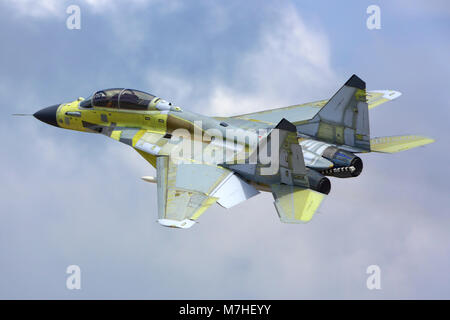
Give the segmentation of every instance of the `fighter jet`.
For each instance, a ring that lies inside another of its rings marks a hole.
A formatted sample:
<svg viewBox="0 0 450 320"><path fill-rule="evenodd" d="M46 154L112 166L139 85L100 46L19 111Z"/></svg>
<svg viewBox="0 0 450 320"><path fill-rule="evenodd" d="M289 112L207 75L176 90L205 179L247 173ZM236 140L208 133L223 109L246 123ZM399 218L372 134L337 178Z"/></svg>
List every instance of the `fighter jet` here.
<svg viewBox="0 0 450 320"><path fill-rule="evenodd" d="M50 106L35 113L34 117L48 124L61 128L104 135L132 147L156 169L156 177L144 176L143 180L157 184L157 204L154 208L160 224L167 227L186 228L193 226L202 213L215 203L228 209L264 191L273 193L275 208L282 223L302 223L310 221L331 188L330 178L355 178L363 171L363 161L357 154L370 152L393 153L432 143L434 139L413 135L371 138L369 127L369 109L400 97L400 92L389 90L366 91L366 83L354 74L329 100L323 100L264 111L226 117L210 117L185 110L159 97L139 90L119 88L99 90L86 99L80 98L71 102Z"/></svg>

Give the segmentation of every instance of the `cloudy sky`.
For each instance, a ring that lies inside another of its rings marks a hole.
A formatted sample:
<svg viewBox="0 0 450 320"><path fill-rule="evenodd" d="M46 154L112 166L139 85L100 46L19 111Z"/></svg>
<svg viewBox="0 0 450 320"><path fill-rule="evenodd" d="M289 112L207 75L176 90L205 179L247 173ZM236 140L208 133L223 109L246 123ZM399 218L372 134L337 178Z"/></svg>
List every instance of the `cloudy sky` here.
<svg viewBox="0 0 450 320"><path fill-rule="evenodd" d="M170 299L247 298L267 299L344 298L378 299L407 298L450 298L450 256L449 167L449 100L450 6L447 1L347 1L345 7L339 3L287 1L115 1L97 0L61 1L1 0L0 7L0 91L1 103L0 132L3 137L0 194L0 298L100 299L105 298ZM280 224L270 194L264 193L228 211L216 205L207 211L193 228L186 230L165 229L156 223L156 187L140 180L141 175L155 175L154 169L129 147L100 136L62 130L46 125L30 117L12 118L11 113L33 113L41 108L91 94L94 90L111 87L131 87L154 93L186 109L210 115L230 115L283 106L330 97L354 72L367 82L368 89L392 89L402 91L403 97L370 111L372 137L401 134L420 134L436 138L437 143L394 155L364 154L364 172L356 179L332 180L332 190L313 221L304 225ZM79 264L82 272L82 290L66 290L66 267ZM381 7L381 30L366 29L366 8L373 3ZM66 29L67 8L71 3L81 6L81 30ZM381 269L381 290L367 290L367 266L378 265Z"/></svg>

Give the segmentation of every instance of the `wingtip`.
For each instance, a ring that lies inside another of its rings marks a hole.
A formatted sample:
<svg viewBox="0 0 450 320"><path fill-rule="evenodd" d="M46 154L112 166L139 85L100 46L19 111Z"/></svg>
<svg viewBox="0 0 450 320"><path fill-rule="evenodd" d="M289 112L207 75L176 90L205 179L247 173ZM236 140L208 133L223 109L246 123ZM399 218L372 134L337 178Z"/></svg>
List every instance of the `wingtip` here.
<svg viewBox="0 0 450 320"><path fill-rule="evenodd" d="M176 220L168 219L158 219L157 222L161 225L167 227L183 229L188 229L192 227L196 222L190 219L185 219L180 221Z"/></svg>

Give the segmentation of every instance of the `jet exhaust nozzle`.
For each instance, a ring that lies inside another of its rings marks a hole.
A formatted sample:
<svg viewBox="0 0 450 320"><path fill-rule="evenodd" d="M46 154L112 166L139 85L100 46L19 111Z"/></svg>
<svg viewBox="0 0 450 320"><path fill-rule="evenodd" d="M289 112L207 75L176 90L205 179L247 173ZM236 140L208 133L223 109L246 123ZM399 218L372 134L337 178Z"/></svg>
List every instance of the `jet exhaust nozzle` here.
<svg viewBox="0 0 450 320"><path fill-rule="evenodd" d="M307 169L307 175L311 189L319 192L325 194L329 194L329 193L331 189L331 183L329 179L320 173L316 171L311 169Z"/></svg>
<svg viewBox="0 0 450 320"><path fill-rule="evenodd" d="M322 171L323 174L341 178L357 177L362 171L363 167L363 163L361 158L350 152L331 146L324 150L323 157L327 158L334 164L334 168L328 170Z"/></svg>

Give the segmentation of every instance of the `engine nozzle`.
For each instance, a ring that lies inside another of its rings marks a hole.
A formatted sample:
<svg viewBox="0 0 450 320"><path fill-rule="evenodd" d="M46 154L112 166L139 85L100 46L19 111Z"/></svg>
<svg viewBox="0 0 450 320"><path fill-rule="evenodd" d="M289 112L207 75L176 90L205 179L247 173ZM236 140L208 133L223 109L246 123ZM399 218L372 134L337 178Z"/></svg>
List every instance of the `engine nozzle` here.
<svg viewBox="0 0 450 320"><path fill-rule="evenodd" d="M331 183L329 179L320 173L316 171L311 169L307 169L307 175L310 186L311 189L319 192L325 194L329 194L329 193L331 189Z"/></svg>
<svg viewBox="0 0 450 320"><path fill-rule="evenodd" d="M324 150L323 156L333 162L334 166L332 169L324 170L326 171L321 172L326 175L342 178L357 177L362 171L363 167L363 163L361 158L350 152L331 146Z"/></svg>

